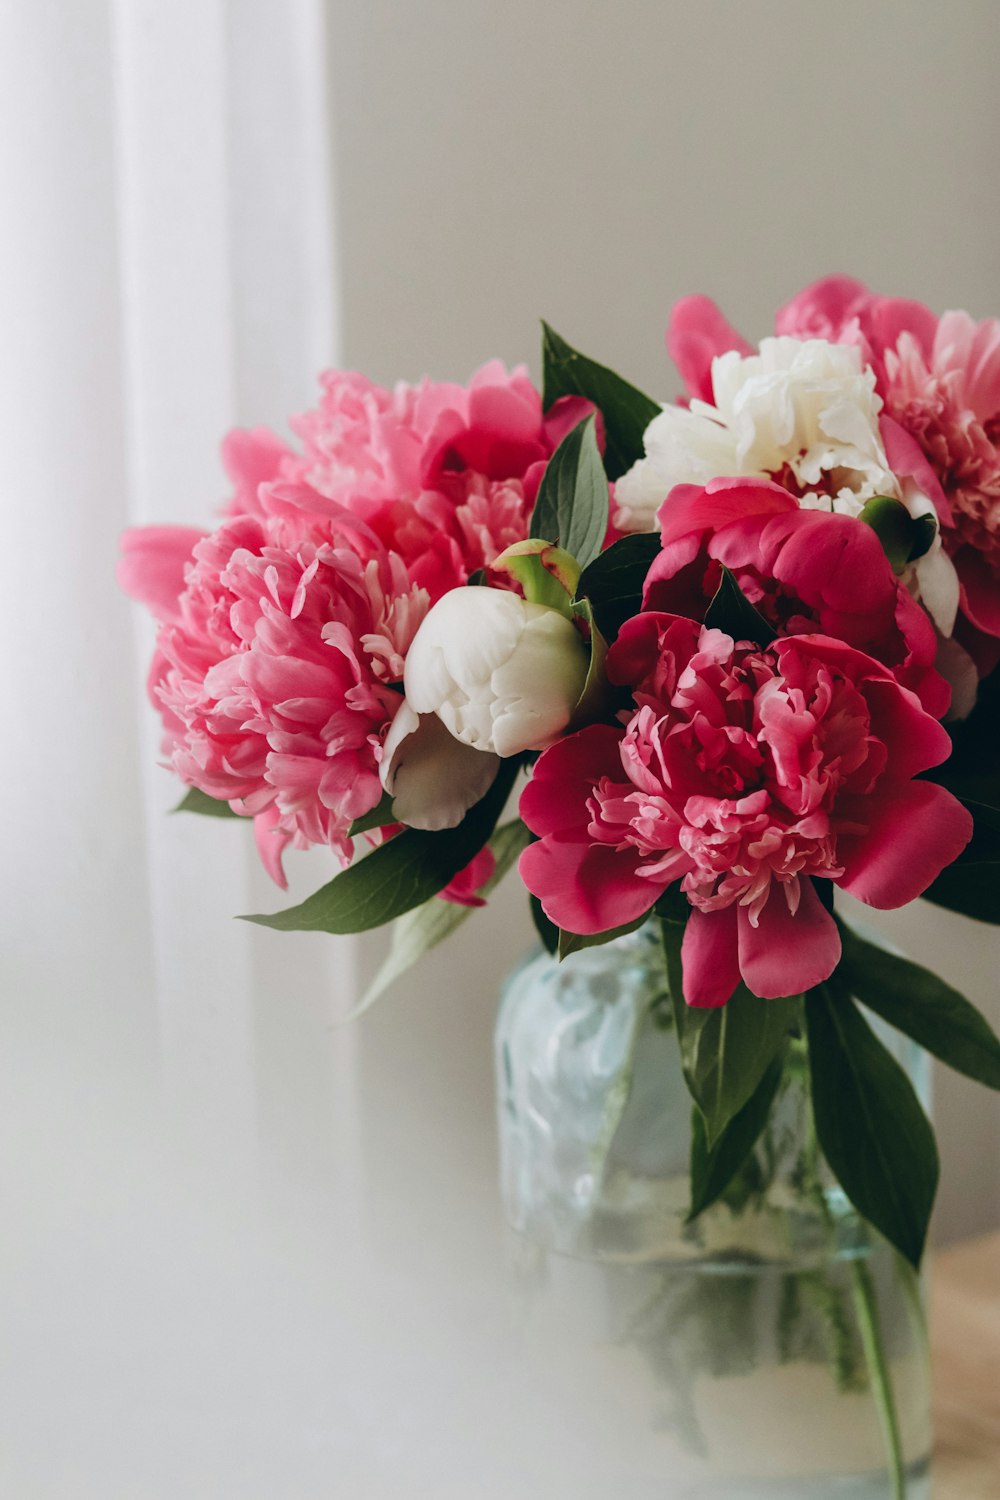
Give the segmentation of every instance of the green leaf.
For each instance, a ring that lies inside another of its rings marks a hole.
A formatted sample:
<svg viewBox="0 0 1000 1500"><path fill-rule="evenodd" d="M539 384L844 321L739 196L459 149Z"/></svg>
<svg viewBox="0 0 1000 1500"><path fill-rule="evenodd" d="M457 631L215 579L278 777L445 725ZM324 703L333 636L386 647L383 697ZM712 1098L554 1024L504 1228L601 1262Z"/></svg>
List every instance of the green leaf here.
<svg viewBox="0 0 1000 1500"><path fill-rule="evenodd" d="M948 761L926 774L925 779L932 780L953 793L972 813L978 831L989 828L1000 832L1000 774L973 774L954 770L951 756ZM949 726L954 734L961 726Z"/></svg>
<svg viewBox="0 0 1000 1500"><path fill-rule="evenodd" d="M587 398L601 411L604 421L606 442L605 463L608 477L614 481L644 455L643 436L649 424L662 410L661 406L609 369L583 356L558 335L548 324L543 323L543 400L546 411L560 398L572 395Z"/></svg>
<svg viewBox="0 0 1000 1500"><path fill-rule="evenodd" d="M489 839L506 801L519 768L516 759L502 760L494 785L455 829L433 832L406 829L340 874L301 904L278 913L249 915L241 919L280 931L323 931L337 934L354 933L380 926L417 907L444 888L469 862Z"/></svg>
<svg viewBox="0 0 1000 1500"><path fill-rule="evenodd" d="M348 832L348 837L353 838L362 833L381 828L399 822L393 812L393 799L389 793L385 792L374 808L353 821Z"/></svg>
<svg viewBox="0 0 1000 1500"><path fill-rule="evenodd" d="M571 731L605 717L608 705L609 685L605 670L605 663L608 649L607 644L597 626L590 601L585 599L573 603L572 612L583 624L585 637L590 652L588 668L583 688L575 706L569 727Z"/></svg>
<svg viewBox="0 0 1000 1500"><path fill-rule="evenodd" d="M557 950L560 962L569 955L583 949L602 945L616 938L638 930L648 920L648 912L631 922L598 934L582 935L572 933L565 930L559 930Z"/></svg>
<svg viewBox="0 0 1000 1500"><path fill-rule="evenodd" d="M682 1069L691 1095L704 1119L707 1145L713 1149L729 1122L740 1112L754 1094L786 1038L797 1025L800 996L764 1000L752 995L741 983L725 1006L708 1009L688 1007L683 998L681 952L683 924L665 917L661 922L669 988L680 1048Z"/></svg>
<svg viewBox="0 0 1000 1500"><path fill-rule="evenodd" d="M746 597L730 570L723 565L720 584L705 614L705 626L722 630L736 641L749 640L764 648L776 639L777 633L763 616Z"/></svg>
<svg viewBox="0 0 1000 1500"><path fill-rule="evenodd" d="M659 535L642 533L623 537L597 556L584 570L578 588L578 597L590 599L598 626L607 641L614 641L624 621L638 613L641 607L643 588L649 568L661 549Z"/></svg>
<svg viewBox="0 0 1000 1500"><path fill-rule="evenodd" d="M354 1019L365 1011L423 955L453 933L477 909L435 897L401 916L394 924L388 953L359 1003L348 1019ZM489 897L532 837L520 819L514 819L497 829L488 842L496 862L494 871L481 888L481 895Z"/></svg>
<svg viewBox="0 0 1000 1500"><path fill-rule="evenodd" d="M937 523L932 514L913 518L900 500L886 496L873 496L860 511L859 519L875 531L894 572L901 574L909 563L925 555L933 544L937 530Z"/></svg>
<svg viewBox="0 0 1000 1500"><path fill-rule="evenodd" d="M543 909L539 898L532 894L528 897L533 922L540 940L546 952L553 957L557 954L559 945L560 929L548 918Z"/></svg>
<svg viewBox="0 0 1000 1500"><path fill-rule="evenodd" d="M868 1025L848 994L825 984L809 992L806 1005L813 1103L819 1142L828 1162L855 1208L883 1234L915 1268L919 1268L940 1173L934 1134L907 1076Z"/></svg>
<svg viewBox="0 0 1000 1500"><path fill-rule="evenodd" d="M608 483L595 438L595 418L591 416L570 431L553 454L543 475L531 521L530 534L532 538L556 542L584 567L600 553L607 532L609 510Z"/></svg>
<svg viewBox="0 0 1000 1500"><path fill-rule="evenodd" d="M692 1111L691 1179L691 1206L687 1222L692 1221L723 1194L752 1151L766 1123L781 1080L784 1064L783 1051L779 1051L768 1066L753 1094L723 1129L713 1147L709 1145L704 1118L696 1106Z"/></svg>
<svg viewBox="0 0 1000 1500"><path fill-rule="evenodd" d="M953 864L947 867L923 893L924 897L941 906L978 920L994 924L1000 923L1000 834L989 824L981 822L976 826L972 839Z"/></svg>
<svg viewBox="0 0 1000 1500"><path fill-rule="evenodd" d="M968 1000L930 971L864 940L838 921L844 953L835 975L854 997L955 1070L994 1089L1000 1089L1000 1041L982 1015Z"/></svg>
<svg viewBox="0 0 1000 1500"><path fill-rule="evenodd" d="M233 811L227 801L210 797L198 788L190 787L182 800L172 811L177 812L187 812L220 818L238 818L242 816Z"/></svg>

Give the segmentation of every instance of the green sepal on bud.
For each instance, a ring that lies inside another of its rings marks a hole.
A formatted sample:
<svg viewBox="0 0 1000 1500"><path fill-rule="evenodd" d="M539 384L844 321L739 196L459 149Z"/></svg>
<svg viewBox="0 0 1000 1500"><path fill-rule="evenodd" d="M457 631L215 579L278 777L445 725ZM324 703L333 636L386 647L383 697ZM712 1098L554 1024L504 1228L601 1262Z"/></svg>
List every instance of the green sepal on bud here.
<svg viewBox="0 0 1000 1500"><path fill-rule="evenodd" d="M540 538L528 538L509 547L493 561L489 573L507 573L517 581L527 602L555 609L567 618L573 618L572 601L581 577L581 568L573 556L555 544Z"/></svg>
<svg viewBox="0 0 1000 1500"><path fill-rule="evenodd" d="M872 497L860 512L859 519L874 530L896 575L901 575L908 565L926 554L933 544L937 533L936 518L930 514L913 517L902 502L895 498L881 495Z"/></svg>

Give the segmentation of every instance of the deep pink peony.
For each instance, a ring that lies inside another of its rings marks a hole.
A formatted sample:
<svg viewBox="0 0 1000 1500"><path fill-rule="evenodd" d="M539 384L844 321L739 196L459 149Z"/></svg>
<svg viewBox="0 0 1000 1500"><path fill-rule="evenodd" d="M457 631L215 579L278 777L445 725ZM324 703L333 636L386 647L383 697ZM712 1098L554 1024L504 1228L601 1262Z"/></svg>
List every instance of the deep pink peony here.
<svg viewBox="0 0 1000 1500"><path fill-rule="evenodd" d="M919 895L962 850L973 832L970 815L948 791L914 776L947 758L951 741L939 723L877 661L826 635L792 635L763 650L673 614L647 613L627 622L607 658L611 679L632 689L635 710L624 727L593 726L568 737L543 753L521 798L521 816L540 839L520 856L521 875L555 924L584 935L608 930L640 917L678 879L692 907L682 949L685 999L697 1007L725 1004L740 978L763 998L798 993L830 976L841 951L836 926L817 893L815 879L829 880L875 907L898 907Z"/></svg>
<svg viewBox="0 0 1000 1500"><path fill-rule="evenodd" d="M508 373L498 360L477 371L467 387L425 379L417 385L398 384L392 391L355 372L333 371L323 375L319 405L290 423L303 448L296 452L264 429L231 433L223 452L235 489L230 508L233 513L269 513L285 485L305 486L311 493L363 520L385 547L402 557L412 581L427 590L433 601L525 536L544 466L563 434L593 408L573 398L560 402L543 418L541 398L522 367Z"/></svg>
<svg viewBox="0 0 1000 1500"><path fill-rule="evenodd" d="M646 577L644 607L702 619L719 583L722 564L733 572L742 590L780 635L822 632L858 648L890 668L897 680L916 693L926 711L940 719L948 709L951 688L935 669L936 637L929 618L894 574L877 536L868 525L850 516L800 509L796 498L776 483L752 479L716 479L704 487L678 486L660 511L662 548Z"/></svg>
<svg viewBox="0 0 1000 1500"><path fill-rule="evenodd" d="M255 818L258 846L268 871L283 884L280 857L285 844L327 844L346 861L353 850L347 835L352 820L376 806L382 794L377 767L381 741L402 699L390 685L402 677L404 655L428 605L427 594L411 582L403 564L350 516L307 512L289 501L276 515L236 515L192 545L190 530L125 533L120 579L128 591L151 607L161 620L149 691L164 720L166 758L183 781Z"/></svg>

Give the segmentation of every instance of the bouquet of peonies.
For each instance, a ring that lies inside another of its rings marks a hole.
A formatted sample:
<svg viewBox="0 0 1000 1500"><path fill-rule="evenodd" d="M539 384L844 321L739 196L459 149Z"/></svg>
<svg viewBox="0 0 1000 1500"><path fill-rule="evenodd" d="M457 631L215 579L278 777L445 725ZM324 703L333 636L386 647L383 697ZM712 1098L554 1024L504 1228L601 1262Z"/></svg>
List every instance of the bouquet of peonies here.
<svg viewBox="0 0 1000 1500"><path fill-rule="evenodd" d="M688 394L662 407L545 328L542 395L524 372L489 363L465 387L429 382L387 390L354 373L327 373L317 407L293 421L295 448L264 429L231 433L222 450L233 493L214 531L146 527L125 536L121 581L160 621L149 685L188 810L251 818L261 860L280 886L285 847L329 846L345 868L300 906L251 920L276 929L351 933L395 921L392 944L367 1001L469 915L517 860L542 942L560 957L656 919L661 927L684 1071L706 1130L692 1162L692 1199L703 1208L723 1191L759 1136L769 1068L790 1030L807 1038L818 1141L849 1198L914 1265L921 1258L938 1172L933 1135L909 1082L866 1021L857 1000L965 1074L1000 1088L1000 1044L978 1011L938 978L863 941L834 914L834 886L879 909L923 897L984 921L1000 922L1000 324L879 295L838 276L806 289L779 312L775 334L753 349L705 297L675 307L666 339ZM521 775L519 817L499 821Z"/></svg>

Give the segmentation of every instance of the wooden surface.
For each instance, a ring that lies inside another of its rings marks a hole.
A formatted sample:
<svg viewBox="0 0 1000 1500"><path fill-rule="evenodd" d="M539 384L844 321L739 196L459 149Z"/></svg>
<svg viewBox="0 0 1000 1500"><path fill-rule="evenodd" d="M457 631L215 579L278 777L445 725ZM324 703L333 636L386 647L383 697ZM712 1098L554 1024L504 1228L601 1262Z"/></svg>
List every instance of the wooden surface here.
<svg viewBox="0 0 1000 1500"><path fill-rule="evenodd" d="M931 1271L931 1338L934 1364L935 1420L934 1500L1000 1500L1000 1234L995 1234L937 1253Z"/></svg>

